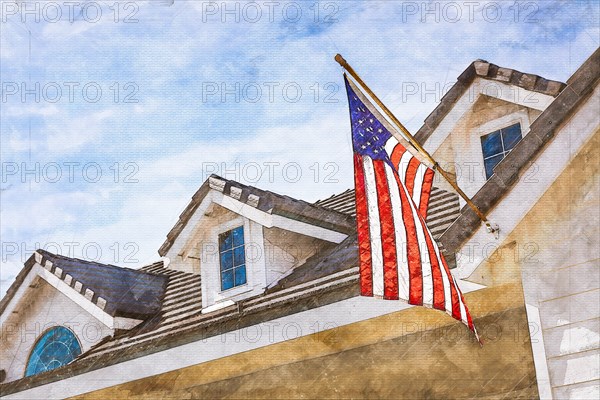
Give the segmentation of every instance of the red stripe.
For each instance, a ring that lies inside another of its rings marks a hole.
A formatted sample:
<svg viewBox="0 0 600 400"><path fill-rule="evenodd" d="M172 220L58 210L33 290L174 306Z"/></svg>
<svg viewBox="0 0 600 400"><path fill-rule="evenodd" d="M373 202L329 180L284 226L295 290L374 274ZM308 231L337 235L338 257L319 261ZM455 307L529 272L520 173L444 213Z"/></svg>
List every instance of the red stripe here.
<svg viewBox="0 0 600 400"><path fill-rule="evenodd" d="M406 150L406 148L400 144L396 144L392 152L392 154L390 158L394 167L395 167L398 172L399 169L399 164L402 157L402 156Z"/></svg>
<svg viewBox="0 0 600 400"><path fill-rule="evenodd" d="M423 230L429 254L430 263L432 272L433 290L433 308L445 311L445 298L443 281L440 266L439 260L432 241L433 240L427 228L423 219L420 220Z"/></svg>
<svg viewBox="0 0 600 400"><path fill-rule="evenodd" d="M402 207L402 217L406 232L407 244L406 242L408 260L409 276L409 304L418 305L423 305L423 290L422 271L420 251L418 242L415 222L410 205L410 199L408 198L397 173L394 173L399 189Z"/></svg>
<svg viewBox="0 0 600 400"><path fill-rule="evenodd" d="M367 201L365 189L363 162L362 157L355 153L354 157L355 179L355 191L356 213L358 240L358 244L360 268L360 287L361 295L366 296L373 296L372 267L369 226L368 220Z"/></svg>
<svg viewBox="0 0 600 400"><path fill-rule="evenodd" d="M461 300L465 309L465 311L467 319L467 324L469 328L470 329L474 331L474 327L470 313L468 309L462 293L458 287L457 286L457 290L459 294Z"/></svg>
<svg viewBox="0 0 600 400"><path fill-rule="evenodd" d="M384 299L396 300L399 299L398 284L398 269L395 230L391 202L384 161L378 160L373 161L374 168L379 210L384 272Z"/></svg>
<svg viewBox="0 0 600 400"><path fill-rule="evenodd" d="M460 306L459 299L458 289L455 282L453 277L444 258L443 254L440 254L440 258L443 266L446 272L446 274L449 280L450 288L451 292L452 312L452 316L456 319L461 320Z"/></svg>
<svg viewBox="0 0 600 400"><path fill-rule="evenodd" d="M413 197L414 183L418 167L421 165L419 161L416 157L412 157L407 168L405 180L407 189L410 196Z"/></svg>
<svg viewBox="0 0 600 400"><path fill-rule="evenodd" d="M424 220L426 219L428 206L434 174L433 170L428 167L425 173L421 191L421 195L419 207L420 213Z"/></svg>

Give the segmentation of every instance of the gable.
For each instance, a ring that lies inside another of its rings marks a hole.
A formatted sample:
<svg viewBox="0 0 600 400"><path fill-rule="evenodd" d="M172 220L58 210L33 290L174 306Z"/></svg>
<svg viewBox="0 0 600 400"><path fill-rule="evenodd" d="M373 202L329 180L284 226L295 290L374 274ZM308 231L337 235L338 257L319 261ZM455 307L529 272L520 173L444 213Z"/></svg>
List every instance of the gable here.
<svg viewBox="0 0 600 400"><path fill-rule="evenodd" d="M0 368L6 372L5 382L23 378L32 349L36 342L45 332L55 327L62 327L72 331L82 352L88 351L91 347L107 337L113 335L114 329L109 326L86 308L71 299L41 277L36 275L28 284L23 295L18 301L18 306L5 319L3 314L2 331L2 336L0 340L2 351L0 355Z"/></svg>
<svg viewBox="0 0 600 400"><path fill-rule="evenodd" d="M354 221L351 216L335 211L319 207L309 203L237 183L213 175L207 180L193 197L190 203L181 215L178 222L167 235L167 239L159 250L159 254L168 257L171 267L181 269L184 263L193 264L190 260L198 257L202 240L214 244L216 240L214 229L218 225L234 219L249 222L266 229L275 228L333 243L341 243L354 229ZM181 270L198 272L198 268L189 266Z"/></svg>
<svg viewBox="0 0 600 400"><path fill-rule="evenodd" d="M545 79L539 76L501 67L483 60L476 60L457 78L457 82L444 96L438 105L425 120L423 125L415 135L416 140L423 144L427 144L428 151L432 152L437 149L437 144L441 143L446 137L431 138L436 130L448 133L452 130L453 124L470 106L481 95L498 98L506 101L540 110L544 110L565 87L564 83Z"/></svg>
<svg viewBox="0 0 600 400"><path fill-rule="evenodd" d="M600 98L600 88L598 84L600 76L600 48L582 65L569 81L568 85L558 97L532 124L529 132L506 158L495 168L495 173L471 199L490 220L500 225L499 244L506 238L558 177L579 150L599 129L598 113ZM440 239L447 248L465 252L458 270L458 277L468 277L484 258L483 254L466 254L474 243L486 243L491 240L475 214L467 207L463 207L457 219L442 235Z"/></svg>

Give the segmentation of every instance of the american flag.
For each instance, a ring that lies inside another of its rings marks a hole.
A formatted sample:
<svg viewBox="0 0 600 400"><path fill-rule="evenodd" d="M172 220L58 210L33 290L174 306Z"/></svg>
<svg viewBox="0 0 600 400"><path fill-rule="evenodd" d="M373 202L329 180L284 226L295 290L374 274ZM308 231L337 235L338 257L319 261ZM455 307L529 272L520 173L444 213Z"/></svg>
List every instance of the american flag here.
<svg viewBox="0 0 600 400"><path fill-rule="evenodd" d="M420 305L444 311L465 324L478 336L460 290L425 221L434 173L416 154L411 153L409 143L392 135L393 126L387 121L356 86L344 76L349 102L354 156L356 208L360 269L360 288L362 296L374 296L392 300L402 299L413 305Z"/></svg>

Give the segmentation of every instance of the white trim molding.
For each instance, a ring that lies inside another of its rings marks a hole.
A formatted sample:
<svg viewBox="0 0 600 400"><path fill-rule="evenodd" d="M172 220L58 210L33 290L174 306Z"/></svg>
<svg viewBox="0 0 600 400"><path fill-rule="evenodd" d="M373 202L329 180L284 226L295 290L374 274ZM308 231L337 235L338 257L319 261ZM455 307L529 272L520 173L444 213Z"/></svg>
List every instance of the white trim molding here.
<svg viewBox="0 0 600 400"><path fill-rule="evenodd" d="M59 398L67 398L152 376L161 374L256 349L321 332L414 307L402 301L392 301L358 296L352 298L228 332L113 365L5 396L4 399ZM459 285L464 294L481 286L459 281Z"/></svg>

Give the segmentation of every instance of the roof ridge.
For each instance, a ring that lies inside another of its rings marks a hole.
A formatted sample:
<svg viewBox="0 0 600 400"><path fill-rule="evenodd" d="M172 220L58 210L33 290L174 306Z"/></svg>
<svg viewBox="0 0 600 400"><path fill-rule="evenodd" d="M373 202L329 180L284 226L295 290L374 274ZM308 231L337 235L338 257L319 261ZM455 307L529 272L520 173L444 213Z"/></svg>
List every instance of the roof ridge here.
<svg viewBox="0 0 600 400"><path fill-rule="evenodd" d="M351 224L347 214L325 208L305 200L248 185L213 174L211 174L192 197L186 208L182 211L176 223L167 234L166 239L158 250L159 254L165 256L196 210L211 190L217 191L228 197L268 214L275 214L289 218L300 218L307 223L342 232L349 229ZM325 212L330 214L325 216L321 215Z"/></svg>
<svg viewBox="0 0 600 400"><path fill-rule="evenodd" d="M423 145L451 110L454 106L455 102L465 93L477 77L510 85L556 98L566 87L566 83L545 78L535 74L527 73L517 70L500 66L481 59L477 59L469 64L465 70L457 77L456 81L444 95L436 106L425 119L422 125L414 135L415 139Z"/></svg>
<svg viewBox="0 0 600 400"><path fill-rule="evenodd" d="M36 252L46 257L81 263L87 265L94 267L103 267L114 268L127 271L140 272L148 274L153 274L143 269L143 268L152 266L152 265L163 262L159 261L144 266L136 269L127 267L119 266L113 264L109 264L95 261L86 260L74 257L65 256L60 254L55 254L43 249L38 249L32 254L32 258Z"/></svg>

